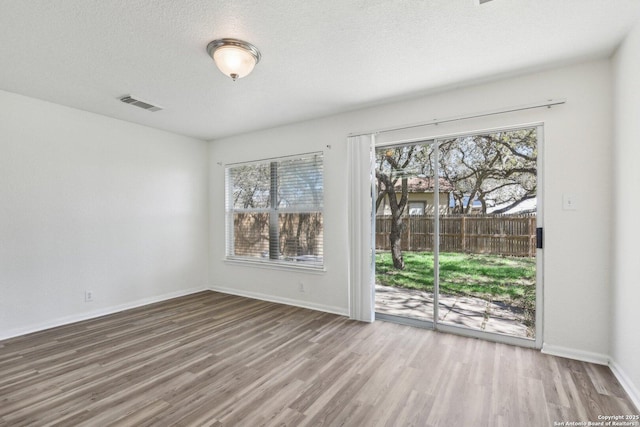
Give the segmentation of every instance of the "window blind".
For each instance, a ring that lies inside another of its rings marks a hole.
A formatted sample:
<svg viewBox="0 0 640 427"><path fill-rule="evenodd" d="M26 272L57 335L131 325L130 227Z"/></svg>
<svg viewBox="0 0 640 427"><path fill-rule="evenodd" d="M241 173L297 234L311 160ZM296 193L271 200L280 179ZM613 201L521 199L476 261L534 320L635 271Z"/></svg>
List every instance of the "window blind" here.
<svg viewBox="0 0 640 427"><path fill-rule="evenodd" d="M301 265L316 267L323 267L323 197L324 193L323 172L323 153L312 153L297 156L226 166L226 220L227 224L226 249L227 258Z"/></svg>

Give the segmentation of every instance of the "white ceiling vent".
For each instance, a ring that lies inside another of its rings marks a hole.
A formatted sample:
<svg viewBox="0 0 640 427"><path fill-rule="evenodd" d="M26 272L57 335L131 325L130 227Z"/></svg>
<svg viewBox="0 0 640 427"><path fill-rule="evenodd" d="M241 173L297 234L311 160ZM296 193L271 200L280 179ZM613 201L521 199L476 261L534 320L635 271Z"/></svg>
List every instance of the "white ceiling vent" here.
<svg viewBox="0 0 640 427"><path fill-rule="evenodd" d="M121 101L128 104L133 105L151 112L162 110L162 107L154 105L146 101L141 100L130 95L127 95L120 98Z"/></svg>

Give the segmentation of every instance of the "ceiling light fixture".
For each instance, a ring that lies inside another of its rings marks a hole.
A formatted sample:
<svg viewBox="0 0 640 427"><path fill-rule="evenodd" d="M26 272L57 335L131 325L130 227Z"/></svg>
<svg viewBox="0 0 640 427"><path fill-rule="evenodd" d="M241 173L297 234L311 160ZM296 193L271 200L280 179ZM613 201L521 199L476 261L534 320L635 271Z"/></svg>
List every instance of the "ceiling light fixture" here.
<svg viewBox="0 0 640 427"><path fill-rule="evenodd" d="M214 61L221 72L230 77L233 81L246 76L251 73L256 64L260 61L261 55L258 49L253 45L247 42L241 40L230 38L216 39L207 45L207 51Z"/></svg>

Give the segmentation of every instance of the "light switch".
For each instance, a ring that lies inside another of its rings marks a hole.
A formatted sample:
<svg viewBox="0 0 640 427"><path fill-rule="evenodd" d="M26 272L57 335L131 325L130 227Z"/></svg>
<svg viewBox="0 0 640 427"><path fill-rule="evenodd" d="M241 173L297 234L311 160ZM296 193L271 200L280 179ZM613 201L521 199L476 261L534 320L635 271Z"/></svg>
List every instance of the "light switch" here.
<svg viewBox="0 0 640 427"><path fill-rule="evenodd" d="M563 194L563 210L576 210L578 209L578 205L577 198L575 194Z"/></svg>

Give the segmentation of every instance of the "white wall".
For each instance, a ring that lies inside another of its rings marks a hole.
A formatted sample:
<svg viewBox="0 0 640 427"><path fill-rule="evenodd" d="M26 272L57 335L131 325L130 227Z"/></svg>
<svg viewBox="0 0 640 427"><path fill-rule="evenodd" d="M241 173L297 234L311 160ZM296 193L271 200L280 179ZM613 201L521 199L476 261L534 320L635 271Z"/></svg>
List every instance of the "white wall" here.
<svg viewBox="0 0 640 427"><path fill-rule="evenodd" d="M6 92L0 91L0 339L168 297L206 288L208 272L208 174L207 143ZM93 291L94 302L84 303L84 290Z"/></svg>
<svg viewBox="0 0 640 427"><path fill-rule="evenodd" d="M211 249L211 288L344 313L348 313L347 264L346 137L350 133L389 127L561 98L566 98L567 103L561 106L423 128L426 136L536 122L545 122L543 193L546 239L544 281L545 291L544 334L545 347L552 352L569 353L593 360L606 361L609 349L610 313L610 251L609 226L611 215L611 72L609 60L602 60L454 90L392 104L214 141L211 146ZM325 243L326 273L319 275L230 265L224 262L224 168L221 164L307 152L317 150L325 151ZM577 196L579 207L576 211L562 211L562 193L571 193ZM305 294L297 291L300 280L308 286Z"/></svg>
<svg viewBox="0 0 640 427"><path fill-rule="evenodd" d="M614 370L619 370L623 381L627 381L627 389L635 400L636 405L640 408L640 278L640 228L637 223L640 212L640 192L638 188L640 181L640 78L640 25L639 23L627 38L614 57L614 109L615 113L614 178L613 237L612 266L613 290L611 348Z"/></svg>

